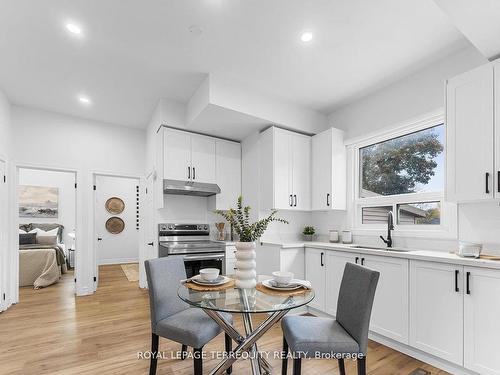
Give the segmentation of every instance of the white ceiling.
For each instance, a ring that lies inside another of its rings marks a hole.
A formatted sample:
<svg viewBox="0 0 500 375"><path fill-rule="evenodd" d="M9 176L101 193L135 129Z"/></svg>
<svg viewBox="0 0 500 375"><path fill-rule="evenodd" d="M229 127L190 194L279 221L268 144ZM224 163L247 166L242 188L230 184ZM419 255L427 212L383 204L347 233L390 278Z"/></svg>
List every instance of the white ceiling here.
<svg viewBox="0 0 500 375"><path fill-rule="evenodd" d="M186 103L208 72L214 73L235 83L270 96L326 113L349 101L403 77L463 47L468 43L432 0L144 0L42 0L2 0L0 4L0 86L14 103L128 126L145 127L159 98L166 97ZM84 37L79 39L67 33L64 26L69 20L82 25ZM299 37L302 30L311 30L315 37L310 44L304 46ZM94 103L86 108L77 101L78 94L87 94ZM188 30L194 24L203 32L193 34Z"/></svg>

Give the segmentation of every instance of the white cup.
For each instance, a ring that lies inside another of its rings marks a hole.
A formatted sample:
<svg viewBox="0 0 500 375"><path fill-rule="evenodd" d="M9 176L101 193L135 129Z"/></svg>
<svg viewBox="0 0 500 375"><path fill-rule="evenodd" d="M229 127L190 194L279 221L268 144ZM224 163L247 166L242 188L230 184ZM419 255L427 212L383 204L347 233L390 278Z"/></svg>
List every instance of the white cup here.
<svg viewBox="0 0 500 375"><path fill-rule="evenodd" d="M200 275L202 280L209 281L214 281L218 278L220 271L219 269L215 268L207 268L203 269L200 269Z"/></svg>
<svg viewBox="0 0 500 375"><path fill-rule="evenodd" d="M276 271L272 273L273 277L273 280L279 285L288 285L291 281L295 275L291 272L281 271Z"/></svg>

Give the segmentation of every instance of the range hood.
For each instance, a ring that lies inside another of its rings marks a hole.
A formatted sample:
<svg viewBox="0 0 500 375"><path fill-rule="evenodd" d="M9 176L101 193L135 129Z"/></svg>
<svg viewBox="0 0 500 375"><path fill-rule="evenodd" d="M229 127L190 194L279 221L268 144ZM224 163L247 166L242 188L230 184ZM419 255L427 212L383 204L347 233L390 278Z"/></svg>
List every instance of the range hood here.
<svg viewBox="0 0 500 375"><path fill-rule="evenodd" d="M212 195L219 194L221 191L220 187L216 184L195 182L191 181L187 181L173 180L167 179L163 181L163 188L164 194L183 195L187 195L207 197Z"/></svg>

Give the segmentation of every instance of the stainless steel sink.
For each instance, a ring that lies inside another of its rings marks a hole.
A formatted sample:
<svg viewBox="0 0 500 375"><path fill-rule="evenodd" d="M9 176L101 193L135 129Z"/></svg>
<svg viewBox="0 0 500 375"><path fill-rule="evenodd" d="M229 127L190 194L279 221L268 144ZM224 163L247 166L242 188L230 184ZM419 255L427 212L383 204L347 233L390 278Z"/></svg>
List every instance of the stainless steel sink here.
<svg viewBox="0 0 500 375"><path fill-rule="evenodd" d="M376 250L380 251L397 252L410 252L413 251L408 249L395 247L390 248L384 247L370 246L356 245L355 245L351 247L353 248L362 249Z"/></svg>

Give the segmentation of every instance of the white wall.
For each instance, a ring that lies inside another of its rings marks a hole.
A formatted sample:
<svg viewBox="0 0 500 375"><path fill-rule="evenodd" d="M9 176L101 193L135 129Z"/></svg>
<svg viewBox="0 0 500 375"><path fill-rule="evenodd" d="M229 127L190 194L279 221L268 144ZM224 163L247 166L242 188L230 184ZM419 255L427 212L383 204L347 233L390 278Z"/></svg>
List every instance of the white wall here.
<svg viewBox="0 0 500 375"><path fill-rule="evenodd" d="M9 154L10 146L10 127L11 129L10 120L10 104L7 98L4 93L0 89L0 158L6 159Z"/></svg>
<svg viewBox="0 0 500 375"><path fill-rule="evenodd" d="M348 138L359 137L368 133L382 130L440 108L444 108L444 80L488 62L472 47L453 55L411 76L338 110L330 115L331 125L346 131ZM500 253L500 238L497 234L500 222L500 208L497 203L459 205L458 211L458 236L460 240L473 241L484 243L486 251L492 253ZM350 229L350 212L313 213L313 224L318 227L320 233L326 234L328 229ZM445 251L452 250L456 247L456 241L444 240L431 240L411 238L395 238L396 245L436 249ZM362 243L381 243L377 237L369 236L355 236L356 241Z"/></svg>
<svg viewBox="0 0 500 375"><path fill-rule="evenodd" d="M63 235L64 242L68 247L72 241L68 234L76 228L76 195L74 186L76 177L74 173L34 169L29 169L21 168L19 171L19 185L26 185L50 187L54 187L58 188L58 218L29 218L19 217L20 223L57 223L64 226Z"/></svg>
<svg viewBox="0 0 500 375"><path fill-rule="evenodd" d="M95 271L91 266L95 261L91 246L94 239L92 233L93 172L116 174L132 176L144 176L146 133L142 130L107 124L35 109L12 106L12 158L17 164L72 169L78 170L77 243L79 250L76 257L77 265L77 294L92 293L94 286L93 278Z"/></svg>
<svg viewBox="0 0 500 375"><path fill-rule="evenodd" d="M452 55L412 75L340 109L329 115L330 125L345 130L347 138L355 137L403 122L407 120L435 110L444 106L444 81L449 78L488 62L478 51L471 47Z"/></svg>

